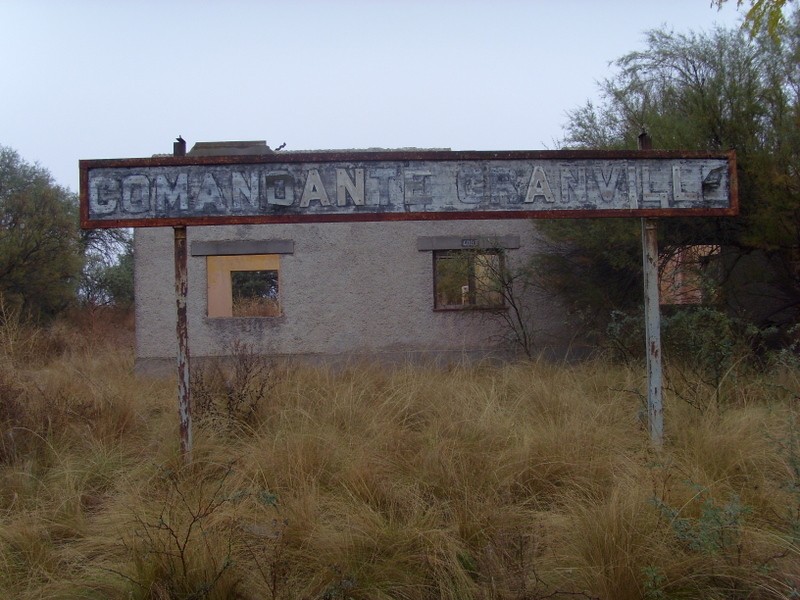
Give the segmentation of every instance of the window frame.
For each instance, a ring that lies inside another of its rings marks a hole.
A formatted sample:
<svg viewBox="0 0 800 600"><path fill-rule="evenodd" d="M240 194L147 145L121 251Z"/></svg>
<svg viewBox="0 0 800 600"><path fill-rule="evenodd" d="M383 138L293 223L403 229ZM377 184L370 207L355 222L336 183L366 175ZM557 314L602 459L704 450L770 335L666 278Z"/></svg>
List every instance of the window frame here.
<svg viewBox="0 0 800 600"><path fill-rule="evenodd" d="M283 316L283 311L280 260L280 254L242 254L238 255L206 255L207 281L207 306L206 317L212 319L223 319L228 318L243 319L274 319ZM233 316L233 287L232 272L246 272L249 271L277 271L278 291L277 298L278 310L277 315L245 316Z"/></svg>
<svg viewBox="0 0 800 600"><path fill-rule="evenodd" d="M659 301L661 306L689 307L713 305L720 300L715 284L708 288L708 281L720 283L720 264L723 248L717 244L688 244L680 246L670 253L659 256Z"/></svg>
<svg viewBox="0 0 800 600"><path fill-rule="evenodd" d="M462 256L469 257L467 280L469 288L467 292L467 298L477 299L479 292L477 288L477 279L475 273L475 261L478 255L487 255L496 256L499 262L498 269L501 274L505 272L506 266L506 253L504 248L490 247L492 248L458 248L436 249L432 251L433 283L433 310L438 312L489 311L507 310L508 306L502 288L497 292L501 303L495 304L479 304L475 302L469 302L458 304L439 304L439 281L440 273L438 268L439 260L447 257Z"/></svg>

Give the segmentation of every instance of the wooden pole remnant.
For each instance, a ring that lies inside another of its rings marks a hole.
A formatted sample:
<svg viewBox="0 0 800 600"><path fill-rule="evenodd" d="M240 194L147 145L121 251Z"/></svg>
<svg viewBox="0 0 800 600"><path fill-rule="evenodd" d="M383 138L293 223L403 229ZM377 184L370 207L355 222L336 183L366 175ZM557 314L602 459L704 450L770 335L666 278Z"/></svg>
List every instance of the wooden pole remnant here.
<svg viewBox="0 0 800 600"><path fill-rule="evenodd" d="M647 364L647 401L649 430L652 445L657 449L662 448L664 431L663 418L662 384L663 376L661 354L660 297L659 291L657 219L652 217L641 218L642 238L644 296L645 335ZM645 130L638 137L638 150L652 150L652 140Z"/></svg>

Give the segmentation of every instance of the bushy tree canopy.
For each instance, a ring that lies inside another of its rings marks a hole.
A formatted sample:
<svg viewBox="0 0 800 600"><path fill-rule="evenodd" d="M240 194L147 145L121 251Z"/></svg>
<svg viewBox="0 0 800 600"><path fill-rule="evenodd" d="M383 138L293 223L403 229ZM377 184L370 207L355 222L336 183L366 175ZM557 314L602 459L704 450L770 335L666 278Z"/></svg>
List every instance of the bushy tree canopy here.
<svg viewBox="0 0 800 600"><path fill-rule="evenodd" d="M77 219L77 203L74 194L55 184L49 172L40 166L27 163L12 149L0 145L0 293L5 304L37 317L53 316L73 301L82 265L82 255Z"/></svg>
<svg viewBox="0 0 800 600"><path fill-rule="evenodd" d="M660 226L662 250L690 244L720 244L727 252L723 262L729 269L743 257L758 252L768 266L770 293L780 297L784 308L799 308L800 284L797 279L800 238L800 11L795 11L780 37L764 34L752 37L737 29L717 29L707 33L680 34L663 28L647 33L645 50L630 53L615 61L616 74L601 84L601 102L587 104L569 113L564 146L574 148L637 148L637 137L645 128L652 136L655 148L706 151L737 150L740 218L699 219L663 219ZM553 240L567 244L551 266L557 284L580 305L608 312L612 309L630 307L640 303L641 254L639 248L639 223L632 220L545 223ZM728 281L727 295L736 294L736 282Z"/></svg>
<svg viewBox="0 0 800 600"><path fill-rule="evenodd" d="M134 270L133 239L129 229L93 229L82 231L81 235L85 262L79 288L79 297L83 304L90 306L105 306L112 305L122 308L129 308L134 303Z"/></svg>
<svg viewBox="0 0 800 600"><path fill-rule="evenodd" d="M744 23L744 27L753 35L763 34L764 31L774 38L779 36L782 30L786 25L784 15L784 9L792 0L749 0L749 7L747 10ZM728 1L726 0L712 0L712 4L720 8ZM745 0L736 0L737 7L740 8L746 4Z"/></svg>

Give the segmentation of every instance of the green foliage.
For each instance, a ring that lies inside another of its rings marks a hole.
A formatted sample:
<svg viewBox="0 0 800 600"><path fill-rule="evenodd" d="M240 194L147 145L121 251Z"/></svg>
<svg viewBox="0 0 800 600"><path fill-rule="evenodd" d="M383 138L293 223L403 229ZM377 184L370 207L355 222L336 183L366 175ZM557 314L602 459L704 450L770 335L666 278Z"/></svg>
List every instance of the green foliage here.
<svg viewBox="0 0 800 600"><path fill-rule="evenodd" d="M761 365L761 358L755 351L763 342L761 332L746 322L710 306L678 306L664 312L661 321L661 342L669 389L680 398L697 409L703 411L726 400L725 393L735 386L741 372L749 375L752 368ZM614 357L627 361L641 361L645 350L644 317L639 310L629 312L613 311L605 333ZM690 386L685 385L690 381L695 382Z"/></svg>
<svg viewBox="0 0 800 600"><path fill-rule="evenodd" d="M761 587L756 576L749 581L742 577L742 573L757 572L760 565L745 563L744 550L746 543L746 517L752 513L751 509L743 504L737 494L732 494L726 502L719 502L709 489L694 484L695 495L687 505L676 508L658 499L653 500L663 519L668 523L676 542L688 556L699 556L705 558L714 568L709 572L696 574L697 581L691 585L696 586L702 581L702 589L707 593L717 591L725 594L725 598L744 598ZM668 585L666 579L651 570L649 584L658 583L656 590L662 594L650 593L649 598L664 598L663 589Z"/></svg>
<svg viewBox="0 0 800 600"><path fill-rule="evenodd" d="M777 38L784 29L786 25L783 13L784 8L787 4L787 0L749 0L749 8L746 14L743 26L753 35L761 34L765 29L772 38ZM719 8L728 0L713 0L711 3ZM745 4L745 0L736 0L737 8L741 8Z"/></svg>
<svg viewBox="0 0 800 600"><path fill-rule="evenodd" d="M234 302L237 298L250 299L277 299L278 295L278 271L234 271L231 273Z"/></svg>
<svg viewBox="0 0 800 600"><path fill-rule="evenodd" d="M83 232L83 243L86 262L82 274L79 291L79 296L84 303L92 306L111 305L122 308L131 307L134 301L134 257L133 240L129 230L91 230Z"/></svg>
<svg viewBox="0 0 800 600"><path fill-rule="evenodd" d="M680 34L663 28L648 32L645 49L624 55L615 62L616 74L600 84L601 104L589 103L569 113L564 145L573 148L636 149L639 132L646 128L657 148L702 151L736 150L740 206L739 218L662 219L659 228L659 246L666 257L682 246L715 244L723 248L725 270L720 275L722 298L735 297L764 325L772 321L789 325L800 315L800 281L796 276L800 238L800 75L800 10L787 21L785 33L778 41L764 34L751 38L739 30L717 29L711 32ZM566 297L577 312L604 319L612 310L627 310L640 302L641 253L638 223L598 220L545 222L541 226L561 251L542 268L554 287ZM769 280L769 294L788 310L780 311L780 318L759 307L764 289L750 290L740 278L732 277L742 258L757 251L766 257L764 280Z"/></svg>
<svg viewBox="0 0 800 600"><path fill-rule="evenodd" d="M699 505L699 514L695 516L686 516L678 510L661 503L657 504L664 516L667 517L675 535L691 551L718 555L725 554L737 555L741 537L741 532L744 522L744 517L752 511L742 504L738 496L732 495L728 501L721 504L716 501L707 489L695 486L697 492L696 501Z"/></svg>
<svg viewBox="0 0 800 600"><path fill-rule="evenodd" d="M558 220L541 222L552 243L550 251L539 256L536 260L536 270L549 283L548 287L559 292L573 313L581 316L588 326L593 326L597 320L604 321L610 312L630 310L642 303L641 250L639 246L640 229L638 221L627 219L595 219L591 220Z"/></svg>
<svg viewBox="0 0 800 600"><path fill-rule="evenodd" d="M112 304L119 307L129 307L133 301L133 250L131 234L128 230L79 230L77 198L70 191L55 184L49 172L40 166L27 163L13 149L0 146L0 293L9 307L18 309L36 319L54 317L79 298L85 303L95 306Z"/></svg>
<svg viewBox="0 0 800 600"><path fill-rule="evenodd" d="M103 281L108 292L116 306L126 307L132 305L134 300L134 258L132 240L127 242L123 253L118 256L116 263L107 267L104 273Z"/></svg>
<svg viewBox="0 0 800 600"><path fill-rule="evenodd" d="M691 365L694 372L704 373L716 387L736 362L749 355L751 337L747 334L754 334L747 325L714 308L705 306L679 308L664 316L663 343L673 359L684 365Z"/></svg>
<svg viewBox="0 0 800 600"><path fill-rule="evenodd" d="M663 588L668 581L659 568L652 566L647 566L641 571L645 578L644 585L644 600L667 600L668 597Z"/></svg>
<svg viewBox="0 0 800 600"><path fill-rule="evenodd" d="M52 317L68 306L74 298L82 262L77 223L77 203L73 194L54 183L48 171L38 166L27 163L12 149L0 145L0 292L7 302L36 317Z"/></svg>

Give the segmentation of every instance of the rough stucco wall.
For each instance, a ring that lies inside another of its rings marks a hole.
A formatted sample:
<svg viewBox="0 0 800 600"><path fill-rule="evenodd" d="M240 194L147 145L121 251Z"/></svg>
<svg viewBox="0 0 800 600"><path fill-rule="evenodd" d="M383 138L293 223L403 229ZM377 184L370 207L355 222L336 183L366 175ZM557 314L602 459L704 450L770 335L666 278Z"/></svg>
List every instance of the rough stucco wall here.
<svg viewBox="0 0 800 600"><path fill-rule="evenodd" d="M280 256L280 299L283 311L282 317L207 319L206 258L189 256L189 294L188 303L190 352L193 357L225 355L233 342L244 343L266 354L343 359L402 359L427 357L457 360L462 356L485 356L508 349L495 346L504 329L483 312L433 311L433 268L431 252L417 250L417 237L454 235L463 237L520 235L521 248L509 251L510 261L524 260L536 251L534 226L527 220L307 224L198 227L188 228L189 241L293 239L294 253ZM135 231L137 364L175 356L175 323L173 229L148 228ZM537 335L547 345L557 344L564 320L554 301L538 302L536 325L545 329Z"/></svg>

